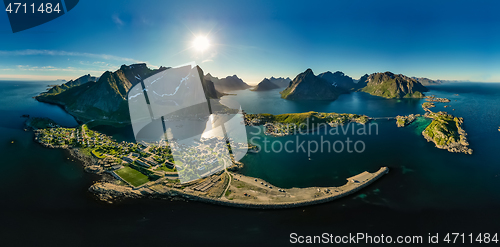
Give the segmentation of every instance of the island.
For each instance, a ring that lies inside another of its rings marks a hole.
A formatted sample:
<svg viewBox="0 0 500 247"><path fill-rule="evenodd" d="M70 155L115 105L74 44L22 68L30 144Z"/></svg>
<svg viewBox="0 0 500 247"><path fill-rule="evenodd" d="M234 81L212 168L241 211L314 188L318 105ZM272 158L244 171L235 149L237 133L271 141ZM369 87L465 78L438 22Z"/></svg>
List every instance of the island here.
<svg viewBox="0 0 500 247"><path fill-rule="evenodd" d="M426 101L433 102L447 103L452 102L449 99L445 98L438 98L433 95L431 96L427 96L425 97Z"/></svg>
<svg viewBox="0 0 500 247"><path fill-rule="evenodd" d="M463 122L463 118L457 117L442 111L436 113L432 112L430 113L426 113L426 117L433 119L433 120L426 128L422 133L425 139L429 141L434 142L437 148L449 150L447 151L451 152L472 154L473 150L468 147L469 145L466 136L467 135L465 131L462 127Z"/></svg>
<svg viewBox="0 0 500 247"><path fill-rule="evenodd" d="M432 112L428 109L435 107L435 104L430 102L423 102L425 103L421 103L423 104L421 105L424 110L428 112Z"/></svg>
<svg viewBox="0 0 500 247"><path fill-rule="evenodd" d="M432 122L422 131L422 135L426 140L435 144L437 148L448 150L449 152L458 153L472 154L473 150L469 148L469 144L466 137L468 135L462 127L464 118L456 117L446 112L442 111L436 113L431 111L430 108L436 107L433 102L437 102L441 103L445 102L449 102L449 100L445 98L436 98L432 96L430 97L426 97L427 102L422 103L422 108L427 112L422 116L419 114L411 114L407 116L396 116L396 123L398 127L404 127L410 124L420 117L432 119Z"/></svg>
<svg viewBox="0 0 500 247"><path fill-rule="evenodd" d="M396 123L398 127L404 127L410 124L415 121L419 116L420 118L420 114L411 114L407 116L399 116L399 114L396 118Z"/></svg>
<svg viewBox="0 0 500 247"><path fill-rule="evenodd" d="M320 113L312 111L304 113L294 113L274 115L265 113L257 114L244 114L245 124L251 126L265 125L265 134L276 136L282 136L295 134L299 131L311 131L328 126L334 127L340 125L352 122L363 124L368 123L370 119L368 116L364 115L341 113Z"/></svg>
<svg viewBox="0 0 500 247"><path fill-rule="evenodd" d="M372 118L364 115L341 113L321 113L312 111L304 113L294 113L274 115L265 113L257 114L244 114L244 120L246 125L251 126L258 126L263 125L265 129L265 134L275 136L282 136L293 135L299 133L312 132L318 129L328 127L326 126L334 127L349 123L354 123L365 124L372 120L380 119L378 118ZM441 112L435 113L427 109L428 112L422 116L419 114L411 114L407 116L400 116L385 118L383 119L395 119L398 127L406 127L418 118L423 117L428 118L433 120L425 129L422 133L423 137L427 140L435 143L437 148L448 150L450 152L472 154L473 150L468 147L469 143L467 142L465 130L461 127L463 123L463 118L458 118L445 112ZM425 103L433 104L429 102L423 102Z"/></svg>

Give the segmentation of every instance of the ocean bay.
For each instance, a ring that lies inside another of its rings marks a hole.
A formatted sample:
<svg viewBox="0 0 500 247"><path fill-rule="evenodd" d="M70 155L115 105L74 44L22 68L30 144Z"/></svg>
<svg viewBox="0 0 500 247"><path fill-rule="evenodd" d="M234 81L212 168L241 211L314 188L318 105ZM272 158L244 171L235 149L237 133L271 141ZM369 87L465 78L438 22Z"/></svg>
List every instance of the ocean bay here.
<svg viewBox="0 0 500 247"><path fill-rule="evenodd" d="M289 153L283 150L279 153L261 151L259 154L248 154L242 161L246 165L241 172L246 175L260 177L278 186L293 187L324 186L342 184L346 178L364 170L373 171L382 166L388 166L391 170L388 176L371 186L377 192L367 191L368 196L363 199L367 202L380 203L390 207L419 209L428 207L449 208L464 208L490 203L491 201L500 202L500 194L496 191L499 181L500 168L493 164L500 156L493 151L500 141L493 136L498 134L497 127L500 122L498 93L498 84L471 83L467 89L469 93L456 95L451 85L435 86L426 94L453 100L448 104L437 104L436 111L443 110L464 118L467 133L474 151L473 155L457 154L438 149L424 139L420 133L430 121L423 119L403 128L397 128L394 120L373 120L379 127L378 135L342 135L324 136L333 142L349 138L353 141L362 141L367 145L364 153L334 152L313 153L309 161L307 152ZM357 92L340 96L338 100L332 102L316 101L289 101L281 99L277 89L265 92L235 91L236 95L226 96L241 103L242 109L249 113L266 113L277 114L310 111L364 114L374 118L413 114L424 114L421 105L424 99L387 99ZM284 143L290 140L295 140L296 136L274 137L259 133L259 139L267 138L271 143L276 141ZM320 135L302 135L305 141L321 142ZM488 116L487 122L477 116ZM251 140L254 131L247 131ZM476 87L484 88L478 92L474 91Z"/></svg>

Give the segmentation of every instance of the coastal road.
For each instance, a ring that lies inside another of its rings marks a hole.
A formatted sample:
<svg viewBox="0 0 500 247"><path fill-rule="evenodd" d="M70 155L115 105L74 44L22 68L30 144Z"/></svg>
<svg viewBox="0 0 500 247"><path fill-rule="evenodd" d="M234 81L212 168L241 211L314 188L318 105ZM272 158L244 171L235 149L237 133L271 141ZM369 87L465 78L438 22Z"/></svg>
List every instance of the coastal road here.
<svg viewBox="0 0 500 247"><path fill-rule="evenodd" d="M225 200L228 199L225 196L225 195L231 184L232 178L231 174L227 171L227 164L225 159L223 159L225 167L225 172L228 176L229 180L228 184L225 189L223 193L221 198Z"/></svg>

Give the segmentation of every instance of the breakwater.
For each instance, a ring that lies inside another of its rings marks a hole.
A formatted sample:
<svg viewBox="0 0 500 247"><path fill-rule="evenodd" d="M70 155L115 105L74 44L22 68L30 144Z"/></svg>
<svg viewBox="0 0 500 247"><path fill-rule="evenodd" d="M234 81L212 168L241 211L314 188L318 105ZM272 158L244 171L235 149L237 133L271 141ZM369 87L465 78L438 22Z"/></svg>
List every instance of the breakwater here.
<svg viewBox="0 0 500 247"><path fill-rule="evenodd" d="M364 188L380 178L381 177L389 172L388 167L382 167L377 172L373 173L364 172L355 176L351 177L346 180L348 181L345 185L338 187L324 187L302 188L295 188L287 190L293 193L297 193L302 190L321 190L319 191L329 190L333 192L331 194L324 196L302 200L283 202L275 202L271 201L267 202L257 202L247 201L231 200L215 198L211 198L190 194L178 189L172 189L166 193L172 196L178 196L189 200L202 202L225 206L256 209L279 209L299 207L312 205L329 202L352 194Z"/></svg>

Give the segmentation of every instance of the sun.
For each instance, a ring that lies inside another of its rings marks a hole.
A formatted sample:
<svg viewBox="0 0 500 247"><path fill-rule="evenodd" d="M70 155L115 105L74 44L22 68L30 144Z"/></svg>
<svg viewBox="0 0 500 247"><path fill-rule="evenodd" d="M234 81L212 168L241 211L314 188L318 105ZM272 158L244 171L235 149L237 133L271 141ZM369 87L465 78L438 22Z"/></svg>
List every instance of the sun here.
<svg viewBox="0 0 500 247"><path fill-rule="evenodd" d="M192 43L192 47L196 50L200 52L202 52L206 50L210 47L210 42L207 37L201 36L199 36L195 38Z"/></svg>

